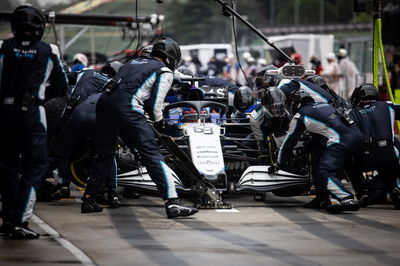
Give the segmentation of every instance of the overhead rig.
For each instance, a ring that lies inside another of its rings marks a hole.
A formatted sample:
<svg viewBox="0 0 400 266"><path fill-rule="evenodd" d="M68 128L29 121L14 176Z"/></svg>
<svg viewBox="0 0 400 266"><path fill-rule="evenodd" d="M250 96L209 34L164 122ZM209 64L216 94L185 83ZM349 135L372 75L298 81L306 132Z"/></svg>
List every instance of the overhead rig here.
<svg viewBox="0 0 400 266"><path fill-rule="evenodd" d="M141 23L151 24L152 26L156 26L164 20L164 16L162 15L153 14L146 16L135 18L134 16L122 15L96 14L75 14L57 13L54 11L45 11L44 13L46 17L48 23L72 25L102 26L130 27L132 27L132 24ZM0 21L9 21L11 16L11 12L0 11Z"/></svg>
<svg viewBox="0 0 400 266"><path fill-rule="evenodd" d="M62 13L58 13L48 10L43 12L46 18L46 22L51 25L56 43L59 48L60 54L62 58L66 50L74 43L85 33L88 31L90 26L101 27L118 27L123 29L123 35L126 35L126 30L137 31L139 35L140 28L147 29L148 32L162 32L162 23L164 19L164 15L153 14L145 16L116 15L104 14L82 14ZM82 27L80 31L78 32L67 42L64 31L64 26L75 26ZM0 11L0 22L9 22L12 12L6 11ZM92 31L90 41L92 58L96 58L94 44L94 37ZM131 40L130 44L136 39L136 35L134 35ZM57 32L55 28L56 24L60 25ZM158 36L158 33L147 33L149 34Z"/></svg>

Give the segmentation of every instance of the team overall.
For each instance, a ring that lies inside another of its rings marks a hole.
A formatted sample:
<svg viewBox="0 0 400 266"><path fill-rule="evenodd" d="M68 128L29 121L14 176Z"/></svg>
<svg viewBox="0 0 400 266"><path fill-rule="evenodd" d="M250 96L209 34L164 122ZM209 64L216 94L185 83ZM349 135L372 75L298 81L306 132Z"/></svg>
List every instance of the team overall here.
<svg viewBox="0 0 400 266"><path fill-rule="evenodd" d="M94 145L93 137L96 133L95 129L96 123L96 104L107 83L111 78L104 74L91 69L87 69L79 72L77 72L76 84L69 93L76 98L79 97L78 105L74 108L72 113L63 126L64 130L57 136L56 141L50 155L52 167L58 166L59 176L63 179L63 183L68 186L69 182L67 175L67 167L71 155L81 143L87 139L91 140L89 143L92 150ZM115 163L110 175L105 181L108 188L116 188L116 168Z"/></svg>
<svg viewBox="0 0 400 266"><path fill-rule="evenodd" d="M344 199L353 198L352 193L345 188L337 177L337 171L343 167L345 163L360 147L362 140L362 136L359 130L355 124L349 126L343 122L331 105L324 103L307 103L302 105L291 121L289 128L288 134L281 147L278 157L278 164L285 165L293 149L303 132L306 131L324 136L327 140L327 144L323 149L316 172L316 176L314 181L318 195L331 195L340 201Z"/></svg>
<svg viewBox="0 0 400 266"><path fill-rule="evenodd" d="M111 79L108 76L95 70L91 69L85 69L79 72L74 72L70 74L72 76L77 75L72 79L76 81L72 84L76 84L71 90L69 94L79 96L81 102L90 96L90 95L103 92L104 85Z"/></svg>
<svg viewBox="0 0 400 266"><path fill-rule="evenodd" d="M396 185L396 179L399 175L399 150L396 146L394 131L394 121L400 119L400 106L391 102L379 101L374 101L369 103L361 104L353 108L350 114L360 129L363 136L363 149L354 156L354 167L363 172L377 170L382 181L389 190L393 189ZM354 181L358 191L363 189L362 183ZM358 184L362 187L357 187Z"/></svg>
<svg viewBox="0 0 400 266"><path fill-rule="evenodd" d="M70 178L68 178L67 169L71 154L83 143L89 139L89 145L92 150L94 149L94 136L96 133L96 104L101 94L102 93L96 93L91 95L74 109L70 119L67 124L65 133L58 139L57 144L51 154L53 158L58 166L58 173L61 179L62 178L65 185L69 185L69 182L64 182ZM114 190L117 186L117 180L116 163L114 157L114 163L113 163L109 173L104 181L105 186Z"/></svg>
<svg viewBox="0 0 400 266"><path fill-rule="evenodd" d="M31 217L36 197L36 193L46 170L47 154L47 128L45 112L42 102L47 98L63 96L67 93L67 80L59 59L57 47L43 42L31 37L25 36L21 38L14 38L0 42L0 78L1 82L0 95L0 131L2 135L0 139L0 168L1 192L3 204L2 214L3 220L18 225L24 224ZM46 84L49 80L51 87L46 89Z"/></svg>
<svg viewBox="0 0 400 266"><path fill-rule="evenodd" d="M178 197L176 192L171 170L166 164L159 150L157 141L154 135L153 130L144 114L146 110L152 120L156 122L162 120L162 106L166 95L172 83L173 77L173 72L160 61L150 58L139 57L124 65L114 78L120 84L110 93L104 92L98 101L96 108L97 133L95 137L96 154L93 161L93 172L89 178L85 194L95 195L99 189L99 185L105 179L113 160L117 143L117 138L120 133L125 142L131 150L136 149L140 152L143 163L152 179L161 193L164 199L170 199Z"/></svg>
<svg viewBox="0 0 400 266"><path fill-rule="evenodd" d="M291 79L282 79L277 87L282 90L282 91L285 95L287 97L293 92L298 90L302 90L310 95L315 101L316 102L329 103L333 103L334 97L327 91L319 86L308 81L303 80L299 79L289 80Z"/></svg>

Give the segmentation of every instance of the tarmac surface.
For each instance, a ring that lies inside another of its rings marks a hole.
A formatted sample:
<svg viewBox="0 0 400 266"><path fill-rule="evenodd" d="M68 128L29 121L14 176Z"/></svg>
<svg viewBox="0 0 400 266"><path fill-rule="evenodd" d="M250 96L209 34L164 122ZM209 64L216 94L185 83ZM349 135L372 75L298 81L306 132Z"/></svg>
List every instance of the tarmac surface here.
<svg viewBox="0 0 400 266"><path fill-rule="evenodd" d="M400 265L400 211L394 210L392 205L376 205L362 209L358 212L332 215L321 210L302 209L302 205L310 200L308 196L294 197L277 197L268 192L266 201L254 201L251 196L237 196L227 199L235 208L231 210L202 210L195 216L177 219L167 219L162 200L156 197L144 196L139 199L122 199L122 207L117 209L105 208L102 213L80 214L80 192L76 190L72 194L72 198L49 202L38 202L35 209L35 216L31 219L30 227L42 234L41 239L24 241L0 237L0 265L145 265L200 265L204 266L219 265L371 265Z"/></svg>

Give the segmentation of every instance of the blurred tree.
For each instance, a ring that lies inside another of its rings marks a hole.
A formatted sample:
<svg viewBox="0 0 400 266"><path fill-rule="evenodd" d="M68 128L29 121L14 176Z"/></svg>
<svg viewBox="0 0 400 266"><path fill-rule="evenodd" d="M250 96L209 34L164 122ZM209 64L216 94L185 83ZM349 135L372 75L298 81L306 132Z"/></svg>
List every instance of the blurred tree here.
<svg viewBox="0 0 400 266"><path fill-rule="evenodd" d="M205 42L226 42L229 35L229 25L227 22L227 18L219 14L219 8L211 2L207 1L203 3L199 4L199 1L183 0L173 0L168 2L166 9L164 33L173 37L179 37L179 42L183 44Z"/></svg>
<svg viewBox="0 0 400 266"><path fill-rule="evenodd" d="M283 1L275 0L236 0L238 13L244 17L251 23L257 27L262 27L269 26L272 20L275 26L281 26L294 25L296 19L299 24L320 24L320 16L319 12L321 3L323 1L323 21L325 24L344 23L350 23L355 16L352 10L353 6L353 2L349 0L287 0ZM165 33L173 36L177 36L182 43L213 42L230 42L231 19L226 17L221 14L221 6L213 1L185 0L172 0L164 2L166 15L165 29ZM239 21L237 24L238 34L238 38L252 39L257 38L244 26ZM295 14L296 6L299 16L295 19ZM230 4L230 0L225 1ZM353 21L359 21L358 18Z"/></svg>

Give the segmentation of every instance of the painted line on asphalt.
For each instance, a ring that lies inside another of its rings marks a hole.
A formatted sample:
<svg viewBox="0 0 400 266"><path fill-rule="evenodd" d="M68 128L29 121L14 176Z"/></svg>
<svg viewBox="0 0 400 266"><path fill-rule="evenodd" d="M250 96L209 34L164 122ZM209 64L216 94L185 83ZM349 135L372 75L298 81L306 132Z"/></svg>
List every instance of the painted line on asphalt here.
<svg viewBox="0 0 400 266"><path fill-rule="evenodd" d="M234 208L230 208L232 209L215 209L216 212L227 213L236 213L240 211Z"/></svg>
<svg viewBox="0 0 400 266"><path fill-rule="evenodd" d="M60 234L49 225L37 216L33 215L31 218L31 220L40 226L47 234L53 238L62 246L75 256L83 265L89 266L93 266L98 265L90 258L77 247L69 241L61 236Z"/></svg>

